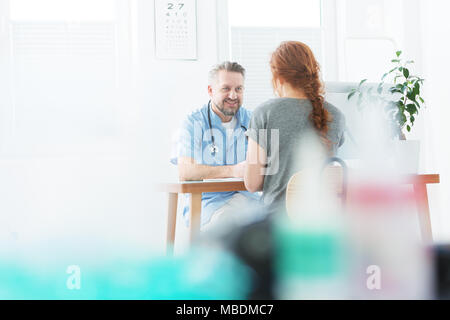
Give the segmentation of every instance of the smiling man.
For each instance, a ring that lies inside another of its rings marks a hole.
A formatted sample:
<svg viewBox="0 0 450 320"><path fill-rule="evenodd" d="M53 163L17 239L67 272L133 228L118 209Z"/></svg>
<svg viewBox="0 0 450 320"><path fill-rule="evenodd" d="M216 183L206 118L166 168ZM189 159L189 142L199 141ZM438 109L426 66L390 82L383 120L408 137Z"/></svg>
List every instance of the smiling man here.
<svg viewBox="0 0 450 320"><path fill-rule="evenodd" d="M209 74L208 93L211 99L203 107L191 113L186 119L183 124L178 142L177 155L171 161L178 166L180 181L222 178L243 178L247 147L247 140L246 133L252 113L243 107L245 69L236 62L223 62L212 69ZM232 220L240 220L240 211L244 211L247 206L255 205L259 200L259 195L246 192L202 193L202 215L201 219L202 229L211 221ZM187 214L189 207L185 206L183 215Z"/></svg>

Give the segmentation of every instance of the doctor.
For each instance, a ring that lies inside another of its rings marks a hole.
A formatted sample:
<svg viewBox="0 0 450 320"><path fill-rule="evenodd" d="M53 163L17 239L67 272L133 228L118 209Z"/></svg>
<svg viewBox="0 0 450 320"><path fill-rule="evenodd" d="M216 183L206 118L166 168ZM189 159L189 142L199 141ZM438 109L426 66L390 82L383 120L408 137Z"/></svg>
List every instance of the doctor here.
<svg viewBox="0 0 450 320"><path fill-rule="evenodd" d="M246 133L251 116L251 112L242 107L244 88L245 69L236 62L223 62L212 69L209 74L208 94L211 100L201 108L191 113L184 121L178 141L177 156L170 161L178 165L179 179L183 181L222 178L243 178L244 173L247 145ZM202 193L202 212L201 221L202 229L210 228L206 225L213 225L220 221L240 220L240 214L249 207L259 203L259 195L245 192L238 192ZM190 207L186 206L182 215L186 215Z"/></svg>

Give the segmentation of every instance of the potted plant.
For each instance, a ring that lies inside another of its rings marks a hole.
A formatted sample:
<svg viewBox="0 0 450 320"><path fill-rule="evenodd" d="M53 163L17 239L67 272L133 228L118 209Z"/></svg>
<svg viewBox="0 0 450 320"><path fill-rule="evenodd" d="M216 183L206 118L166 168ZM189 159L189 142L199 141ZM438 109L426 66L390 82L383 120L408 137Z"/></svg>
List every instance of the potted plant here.
<svg viewBox="0 0 450 320"><path fill-rule="evenodd" d="M421 108L425 106L425 102L421 94L424 79L410 73L409 66L415 62L411 60L403 60L401 57L402 51L397 51L395 59L390 60L394 64L393 68L383 75L380 82L374 85L368 85L367 79L363 79L358 86L350 91L347 97L348 100L357 99L357 105L360 110L369 105L380 105L384 107L386 118L392 128L391 135L394 139L405 141L406 139L404 130L410 133ZM410 172L417 171L419 156L419 141L409 140L409 141L396 144L397 154L400 161L404 161L412 165L406 171Z"/></svg>

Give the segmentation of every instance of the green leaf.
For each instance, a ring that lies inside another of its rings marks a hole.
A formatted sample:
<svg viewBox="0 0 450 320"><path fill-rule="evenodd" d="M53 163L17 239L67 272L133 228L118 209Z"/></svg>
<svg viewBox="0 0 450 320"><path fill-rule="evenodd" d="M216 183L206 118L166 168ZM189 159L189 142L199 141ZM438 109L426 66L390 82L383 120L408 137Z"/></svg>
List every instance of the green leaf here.
<svg viewBox="0 0 450 320"><path fill-rule="evenodd" d="M420 93L420 86L419 82L416 82L414 86L414 91L415 95L419 95Z"/></svg>
<svg viewBox="0 0 450 320"><path fill-rule="evenodd" d="M383 85L381 82L378 86L377 90L378 94L381 94L383 90Z"/></svg>
<svg viewBox="0 0 450 320"><path fill-rule="evenodd" d="M415 100L413 100L414 103L417 107L419 110L421 108L420 104Z"/></svg>
<svg viewBox="0 0 450 320"><path fill-rule="evenodd" d="M408 132L412 131L411 130L411 128L408 124L407 127L406 127Z"/></svg>
<svg viewBox="0 0 450 320"><path fill-rule="evenodd" d="M349 100L356 94L356 90L354 90L348 94L347 99Z"/></svg>
<svg viewBox="0 0 450 320"><path fill-rule="evenodd" d="M399 127L403 127L407 121L407 119L405 115L401 112L398 112L396 116L396 120L397 120L399 125L401 126Z"/></svg>
<svg viewBox="0 0 450 320"><path fill-rule="evenodd" d="M402 93L406 95L408 91L408 89L409 89L407 84L404 84L402 88Z"/></svg>
<svg viewBox="0 0 450 320"><path fill-rule="evenodd" d="M398 79L404 76L400 75L397 75L394 79L394 84L396 84L397 80Z"/></svg>
<svg viewBox="0 0 450 320"><path fill-rule="evenodd" d="M403 74L405 78L408 78L410 74L408 69L407 68L403 68Z"/></svg>
<svg viewBox="0 0 450 320"><path fill-rule="evenodd" d="M401 90L394 87L392 88L389 89L389 90L392 94L395 93L402 93L402 91Z"/></svg>
<svg viewBox="0 0 450 320"><path fill-rule="evenodd" d="M416 95L414 91L415 90L409 90L407 94L407 98L412 101L414 102L415 100Z"/></svg>
<svg viewBox="0 0 450 320"><path fill-rule="evenodd" d="M361 82L359 84L360 87L365 81L366 83L367 79L365 79L361 80Z"/></svg>
<svg viewBox="0 0 450 320"><path fill-rule="evenodd" d="M398 56L399 58L402 53L402 51L397 51L396 54L397 58Z"/></svg>
<svg viewBox="0 0 450 320"><path fill-rule="evenodd" d="M397 67L396 67L392 69L387 73L389 74L393 72L399 68Z"/></svg>
<svg viewBox="0 0 450 320"><path fill-rule="evenodd" d="M398 63L401 61L398 59L394 59L390 61L394 63Z"/></svg>
<svg viewBox="0 0 450 320"><path fill-rule="evenodd" d="M419 100L423 103L424 103L424 99L420 97L419 96Z"/></svg>
<svg viewBox="0 0 450 320"><path fill-rule="evenodd" d="M412 115L417 113L417 109L415 104L409 104L407 105L406 106L406 110Z"/></svg>

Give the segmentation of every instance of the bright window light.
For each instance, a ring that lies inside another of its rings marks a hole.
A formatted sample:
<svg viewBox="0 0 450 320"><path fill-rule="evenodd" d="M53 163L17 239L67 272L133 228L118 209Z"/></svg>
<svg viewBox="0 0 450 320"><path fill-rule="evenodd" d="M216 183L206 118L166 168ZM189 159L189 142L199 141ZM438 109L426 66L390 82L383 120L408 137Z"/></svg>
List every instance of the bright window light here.
<svg viewBox="0 0 450 320"><path fill-rule="evenodd" d="M110 21L115 19L116 15L116 1L112 0L31 0L10 0L10 18L14 21Z"/></svg>
<svg viewBox="0 0 450 320"><path fill-rule="evenodd" d="M321 27L321 11L320 0L229 0L229 21L231 27Z"/></svg>

